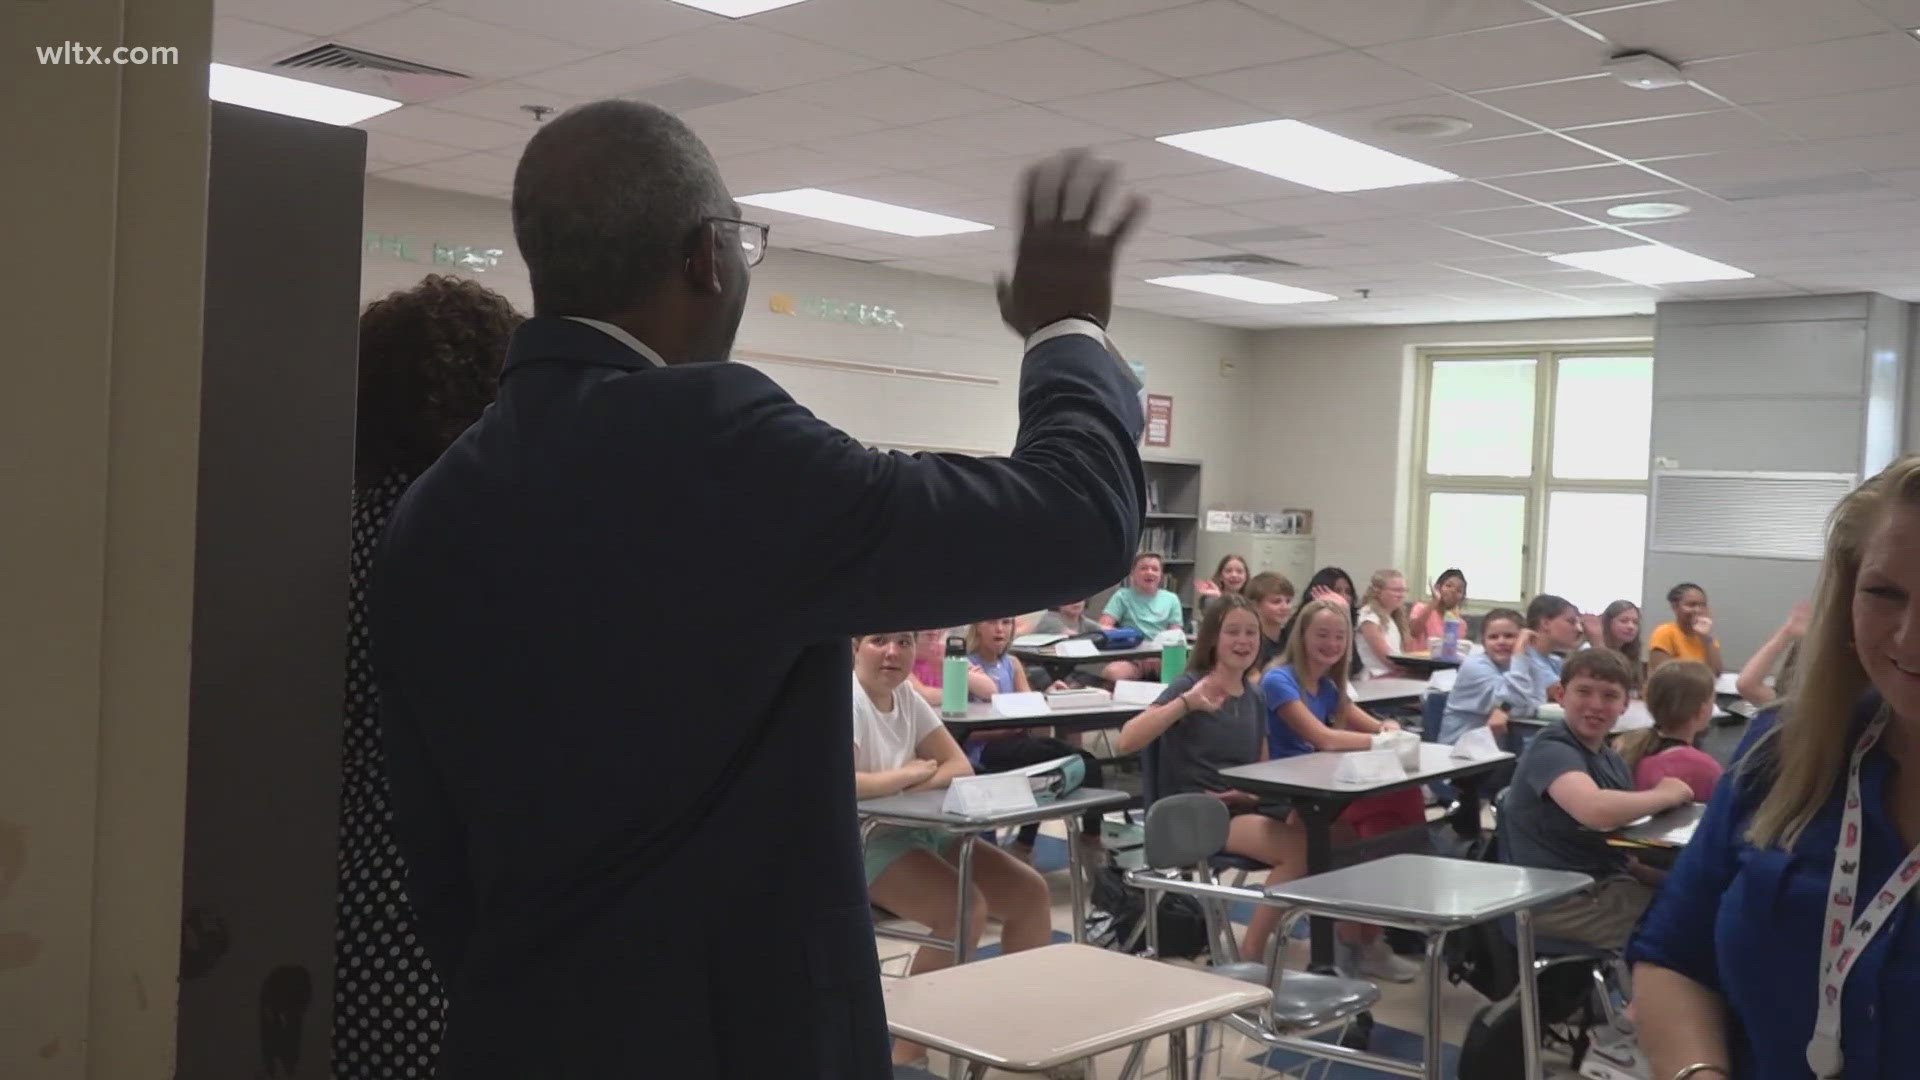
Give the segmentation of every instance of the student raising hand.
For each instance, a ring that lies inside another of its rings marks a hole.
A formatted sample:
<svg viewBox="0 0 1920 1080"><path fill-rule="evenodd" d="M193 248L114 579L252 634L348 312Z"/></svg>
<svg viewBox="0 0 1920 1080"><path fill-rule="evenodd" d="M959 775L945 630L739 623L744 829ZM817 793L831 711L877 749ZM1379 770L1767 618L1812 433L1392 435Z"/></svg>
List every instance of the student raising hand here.
<svg viewBox="0 0 1920 1080"><path fill-rule="evenodd" d="M1191 713L1210 713L1219 710L1232 695L1231 677L1223 675L1221 669L1215 668L1200 680L1181 697Z"/></svg>
<svg viewBox="0 0 1920 1080"><path fill-rule="evenodd" d="M1323 585L1313 587L1310 591L1310 598L1316 600L1325 600L1333 602L1345 607L1350 606L1350 601L1345 594Z"/></svg>

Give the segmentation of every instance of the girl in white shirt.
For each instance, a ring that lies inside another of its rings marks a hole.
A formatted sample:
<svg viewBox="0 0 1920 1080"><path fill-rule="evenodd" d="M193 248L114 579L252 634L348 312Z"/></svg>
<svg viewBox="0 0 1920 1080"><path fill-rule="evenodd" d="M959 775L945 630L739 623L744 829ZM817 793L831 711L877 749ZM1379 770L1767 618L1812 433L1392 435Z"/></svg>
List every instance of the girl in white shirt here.
<svg viewBox="0 0 1920 1080"><path fill-rule="evenodd" d="M855 640L852 694L852 727L857 798L865 799L948 786L954 777L972 775L973 767L926 700L907 685L915 657L915 633L906 631L862 636ZM941 830L881 826L869 834L864 853L869 894L874 903L899 916L927 925L935 936L954 939L956 929L957 854L963 838ZM967 941L976 944L990 915L1002 921L1001 945L1006 953L1045 945L1052 939L1049 888L1036 870L991 844L975 839L972 862L972 908ZM926 945L918 950L910 971L915 974L950 966L951 951ZM897 1040L893 1054L896 1064L924 1059L925 1048Z"/></svg>
<svg viewBox="0 0 1920 1080"><path fill-rule="evenodd" d="M1402 652L1409 629L1404 608L1407 594L1405 576L1396 570L1380 570L1374 574L1364 595L1358 615L1358 654L1366 678L1402 674L1389 658Z"/></svg>

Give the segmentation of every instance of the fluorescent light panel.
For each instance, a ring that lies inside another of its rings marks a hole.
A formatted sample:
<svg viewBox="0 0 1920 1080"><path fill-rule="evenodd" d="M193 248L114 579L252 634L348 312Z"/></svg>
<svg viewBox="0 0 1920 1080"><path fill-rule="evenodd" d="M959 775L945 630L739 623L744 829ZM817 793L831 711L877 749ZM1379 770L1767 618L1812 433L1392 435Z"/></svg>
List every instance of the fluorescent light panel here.
<svg viewBox="0 0 1920 1080"><path fill-rule="evenodd" d="M909 237L929 237L993 230L991 225L814 188L802 188L740 197L737 201L744 204Z"/></svg>
<svg viewBox="0 0 1920 1080"><path fill-rule="evenodd" d="M1147 280L1147 283L1213 295L1263 305L1290 304L1333 301L1339 298L1333 295L1255 278L1228 274L1171 275Z"/></svg>
<svg viewBox="0 0 1920 1080"><path fill-rule="evenodd" d="M1458 179L1454 174L1294 120L1276 120L1162 136L1156 141L1205 156L1332 193L1365 190Z"/></svg>
<svg viewBox="0 0 1920 1080"><path fill-rule="evenodd" d="M209 96L214 100L341 126L351 125L400 107L401 102L349 90L213 62L210 66Z"/></svg>
<svg viewBox="0 0 1920 1080"><path fill-rule="evenodd" d="M803 2L803 0L672 0L676 3L732 18L739 18Z"/></svg>
<svg viewBox="0 0 1920 1080"><path fill-rule="evenodd" d="M1649 244L1623 248L1549 256L1552 261L1645 285L1753 278L1753 273L1666 245Z"/></svg>

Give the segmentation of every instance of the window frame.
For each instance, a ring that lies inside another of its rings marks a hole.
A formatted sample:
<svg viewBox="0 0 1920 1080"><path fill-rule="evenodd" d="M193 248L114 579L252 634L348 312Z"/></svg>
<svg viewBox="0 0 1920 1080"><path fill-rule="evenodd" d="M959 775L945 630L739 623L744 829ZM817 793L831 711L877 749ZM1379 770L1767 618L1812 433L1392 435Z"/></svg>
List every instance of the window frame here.
<svg viewBox="0 0 1920 1080"><path fill-rule="evenodd" d="M1598 358L1645 359L1654 357L1652 340L1583 345L1416 346L1415 399L1411 469L1408 551L1408 573L1413 592L1423 596L1433 576L1446 567L1427 567L1427 534L1430 498L1435 493L1518 495L1525 497L1520 598L1470 597L1469 610L1479 612L1498 606L1524 606L1543 590L1549 503L1554 491L1647 495L1651 493L1651 457L1648 478L1633 480L1557 479L1552 474L1552 453L1561 360ZM1535 362L1534 421L1531 474L1524 477L1433 475L1426 470L1434 363L1465 360L1505 361L1528 360Z"/></svg>

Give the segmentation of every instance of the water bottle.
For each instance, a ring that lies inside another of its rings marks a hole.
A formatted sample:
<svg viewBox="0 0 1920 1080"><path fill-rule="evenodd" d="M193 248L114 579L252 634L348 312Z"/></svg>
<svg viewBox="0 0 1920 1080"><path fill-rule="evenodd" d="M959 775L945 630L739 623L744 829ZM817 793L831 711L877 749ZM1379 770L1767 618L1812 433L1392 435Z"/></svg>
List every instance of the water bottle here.
<svg viewBox="0 0 1920 1080"><path fill-rule="evenodd" d="M968 715L968 667L965 638L958 636L952 636L947 639L942 669L942 715L947 718L962 719Z"/></svg>
<svg viewBox="0 0 1920 1080"><path fill-rule="evenodd" d="M1161 679L1163 683L1171 683L1186 671L1188 660L1188 643L1183 635L1177 642L1163 645L1161 652Z"/></svg>
<svg viewBox="0 0 1920 1080"><path fill-rule="evenodd" d="M1446 618L1443 625L1443 637L1441 658L1447 660L1459 660L1462 625L1459 620L1454 618Z"/></svg>

